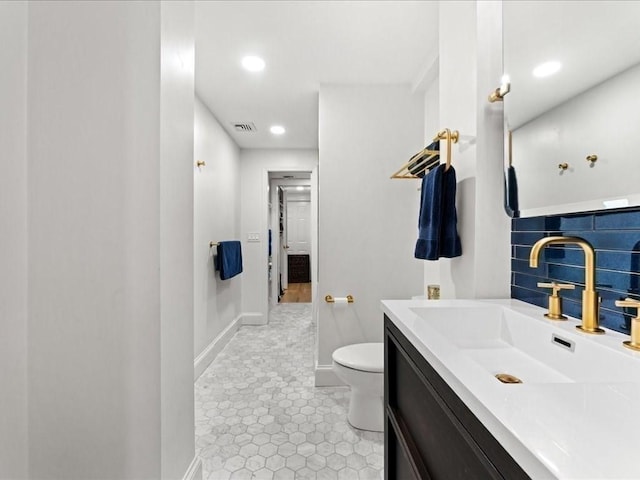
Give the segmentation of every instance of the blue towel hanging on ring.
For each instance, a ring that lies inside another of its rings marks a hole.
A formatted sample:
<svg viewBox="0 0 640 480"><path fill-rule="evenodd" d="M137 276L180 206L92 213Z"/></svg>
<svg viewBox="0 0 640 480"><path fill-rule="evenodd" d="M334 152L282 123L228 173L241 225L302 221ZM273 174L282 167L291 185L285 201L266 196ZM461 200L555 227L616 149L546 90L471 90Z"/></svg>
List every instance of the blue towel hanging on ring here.
<svg viewBox="0 0 640 480"><path fill-rule="evenodd" d="M460 239L457 230L457 214L455 205L457 184L455 170L452 165L447 169L445 163L435 168L422 178L421 198L419 220L419 233L414 254L415 258L427 260L437 260L442 257L450 258L460 256L462 252Z"/></svg>

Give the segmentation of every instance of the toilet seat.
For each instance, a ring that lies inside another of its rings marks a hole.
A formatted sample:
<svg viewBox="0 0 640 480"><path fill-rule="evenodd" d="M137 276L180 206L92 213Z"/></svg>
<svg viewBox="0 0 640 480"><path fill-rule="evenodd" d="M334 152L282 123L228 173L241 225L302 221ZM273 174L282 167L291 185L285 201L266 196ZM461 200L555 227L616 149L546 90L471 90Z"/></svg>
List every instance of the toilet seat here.
<svg viewBox="0 0 640 480"><path fill-rule="evenodd" d="M374 373L384 373L384 343L362 343L358 344L349 345L339 348L332 353L333 361L342 366L358 371Z"/></svg>

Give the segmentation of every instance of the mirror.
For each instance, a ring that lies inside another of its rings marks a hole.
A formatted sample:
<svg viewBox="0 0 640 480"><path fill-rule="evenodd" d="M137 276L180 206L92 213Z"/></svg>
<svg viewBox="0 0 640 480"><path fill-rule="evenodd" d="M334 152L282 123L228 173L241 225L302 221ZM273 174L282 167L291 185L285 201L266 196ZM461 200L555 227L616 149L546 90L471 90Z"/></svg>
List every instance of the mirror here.
<svg viewBox="0 0 640 480"><path fill-rule="evenodd" d="M505 208L510 215L524 217L606 209L640 205L640 105L640 1L547 2L525 1L504 1L503 6L503 53L505 78L510 84L510 92L504 98L505 128Z"/></svg>

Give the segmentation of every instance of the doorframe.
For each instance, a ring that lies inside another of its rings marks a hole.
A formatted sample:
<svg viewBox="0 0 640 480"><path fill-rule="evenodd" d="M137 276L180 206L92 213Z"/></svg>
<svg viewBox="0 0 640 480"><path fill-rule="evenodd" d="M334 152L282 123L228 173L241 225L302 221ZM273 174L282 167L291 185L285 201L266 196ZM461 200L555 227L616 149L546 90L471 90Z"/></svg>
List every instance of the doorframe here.
<svg viewBox="0 0 640 480"><path fill-rule="evenodd" d="M282 242L280 252L282 256L279 265L283 290L288 289L288 237L288 191L283 187L283 196L282 215L283 221ZM285 186L278 182L279 187Z"/></svg>
<svg viewBox="0 0 640 480"><path fill-rule="evenodd" d="M296 167L290 168L275 168L263 169L263 192L268 192L264 197L263 214L263 228L265 238L268 238L269 220L269 203L272 203L271 218L272 227L277 225L277 213L273 202L277 200L277 188L273 189L273 185L292 186L302 185L310 186L311 192L311 219L310 223L311 261L312 300L311 300L314 324L316 320L317 309L316 304L317 300L318 262L318 217L317 213L318 205L318 182L317 165L310 169ZM268 248L262 248L265 280L267 291L262 300L264 316L268 319L269 306L277 304L277 279L279 274L280 248L281 248L279 236L275 230L272 232L272 278L276 285L273 289L274 284L269 282L268 271ZM310 173L310 179L270 179L270 175L284 172ZM277 252L277 258L273 254Z"/></svg>

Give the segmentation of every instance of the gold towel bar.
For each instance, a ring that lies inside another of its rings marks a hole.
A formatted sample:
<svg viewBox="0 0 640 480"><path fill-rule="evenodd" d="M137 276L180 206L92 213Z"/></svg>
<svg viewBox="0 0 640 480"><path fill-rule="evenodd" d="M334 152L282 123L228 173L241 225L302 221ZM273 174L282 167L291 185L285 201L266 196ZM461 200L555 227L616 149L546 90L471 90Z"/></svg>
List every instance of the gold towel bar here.
<svg viewBox="0 0 640 480"><path fill-rule="evenodd" d="M325 297L325 301L328 303L335 303L335 298L330 295L326 295ZM347 299L348 303L354 303L354 297L351 295L347 295Z"/></svg>
<svg viewBox="0 0 640 480"><path fill-rule="evenodd" d="M425 148L411 157L402 167L391 176L392 179L412 179L421 178L416 175L424 172L428 168L432 166L439 161L440 150L432 150ZM452 131L447 128L438 132L433 139L434 142L440 140L446 140L447 144L446 170L450 169L451 161L451 151L452 143L457 143L459 139L459 132L456 130Z"/></svg>

